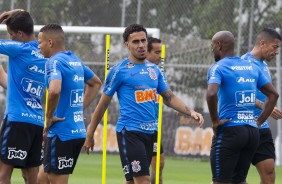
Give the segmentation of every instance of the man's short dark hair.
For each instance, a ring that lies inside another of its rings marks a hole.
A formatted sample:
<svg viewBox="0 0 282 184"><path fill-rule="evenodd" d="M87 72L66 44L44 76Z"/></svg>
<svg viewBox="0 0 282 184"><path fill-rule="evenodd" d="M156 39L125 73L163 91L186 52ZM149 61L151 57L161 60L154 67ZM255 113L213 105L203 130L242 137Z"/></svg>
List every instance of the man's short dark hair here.
<svg viewBox="0 0 282 184"><path fill-rule="evenodd" d="M282 40L281 36L275 29L269 28L264 28L258 35L256 39L256 43L257 43L261 40L262 40L273 41L271 40L277 39L281 41Z"/></svg>
<svg viewBox="0 0 282 184"><path fill-rule="evenodd" d="M60 33L64 33L63 29L62 28L59 24L51 23L49 24L48 24L41 28L39 32L45 32Z"/></svg>
<svg viewBox="0 0 282 184"><path fill-rule="evenodd" d="M152 52L151 51L153 47L152 44L155 43L161 43L161 40L157 38L152 37L148 37L147 41L148 39L148 47L147 48L148 52Z"/></svg>
<svg viewBox="0 0 282 184"><path fill-rule="evenodd" d="M34 23L32 18L28 12L26 11L20 11L12 14L6 19L5 23L9 28L10 29L15 32L21 31L25 33L26 35L30 35L33 34L34 30Z"/></svg>
<svg viewBox="0 0 282 184"><path fill-rule="evenodd" d="M143 32L141 31L145 32L147 38L147 32L146 30L142 25L138 24L132 24L128 26L125 30L123 34L124 43L125 42L127 42L130 34L131 34L135 32Z"/></svg>

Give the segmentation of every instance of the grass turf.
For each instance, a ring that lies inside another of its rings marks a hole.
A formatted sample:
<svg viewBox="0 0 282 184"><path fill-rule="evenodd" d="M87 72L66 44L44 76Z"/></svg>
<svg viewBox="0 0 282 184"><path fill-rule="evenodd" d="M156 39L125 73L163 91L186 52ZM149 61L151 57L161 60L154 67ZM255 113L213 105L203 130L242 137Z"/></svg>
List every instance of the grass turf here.
<svg viewBox="0 0 282 184"><path fill-rule="evenodd" d="M164 176L164 184L204 184L211 183L211 175L210 166L208 161L202 161L198 159L179 158L171 157L166 157L165 163ZM70 176L69 183L72 184L101 184L101 166L102 158L101 154L93 153L89 155L81 154L80 156L73 174ZM124 184L124 179L119 158L118 155L107 154L107 171L106 184ZM247 181L250 184L259 184L259 177L257 173L255 168L251 165L248 176ZM20 184L24 183L19 169L15 169L13 174L11 184ZM276 167L276 183L282 183L282 175L278 173L282 173L282 167Z"/></svg>

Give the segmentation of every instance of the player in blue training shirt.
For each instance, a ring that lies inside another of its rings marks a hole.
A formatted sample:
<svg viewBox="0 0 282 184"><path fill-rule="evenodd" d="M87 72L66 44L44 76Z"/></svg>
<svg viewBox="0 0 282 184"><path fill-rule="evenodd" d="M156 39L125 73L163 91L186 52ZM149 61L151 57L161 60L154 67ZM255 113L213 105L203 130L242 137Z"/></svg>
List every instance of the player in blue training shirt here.
<svg viewBox="0 0 282 184"><path fill-rule="evenodd" d="M45 87L44 74L45 76L45 66L46 60L39 50L33 29L33 21L29 13L25 11L16 9L0 14L0 22L5 21L11 40L0 40L0 53L9 56L8 66L7 68L8 78L7 82L1 82L3 87L7 88L5 117L1 126L0 141L0 183L10 183L11 176L14 168L21 168L26 183L36 183L38 168L42 161L42 155L41 150L43 127L43 116L41 100ZM3 70L1 70L1 76L5 75Z"/></svg>
<svg viewBox="0 0 282 184"><path fill-rule="evenodd" d="M165 104L176 110L191 116L198 121L201 127L204 121L202 115L189 108L178 98L170 90L164 75L156 65L146 60L147 50L147 31L142 25L136 24L132 24L126 28L123 34L124 43L129 51L129 56L112 68L109 73L106 80L102 96L93 114L90 125L87 131L87 135L84 147L87 152L94 147L94 143L93 136L96 129L115 92L117 92L117 96L120 104L120 116L117 123L116 130L120 156L122 164L122 168L126 179L126 183L137 183L150 184L149 168L153 152L154 134L156 118L156 112L155 99L157 93L162 95Z"/></svg>
<svg viewBox="0 0 282 184"><path fill-rule="evenodd" d="M245 54L240 58L247 60L259 68L267 79L270 81L272 81L270 73L266 61L270 61L278 54L278 50L281 44L281 36L275 30L268 28L264 28L258 35L256 39L255 45L251 52ZM259 146L252 160L252 164L255 165L259 174L261 179L261 183L274 184L275 182L275 150L274 143L270 129L267 120L261 126L259 130L260 136ZM258 100L256 104L259 108L255 108L254 114L256 118L261 114L263 107L263 103L259 103ZM266 97L261 91L257 89L256 94L256 98L260 101L265 103ZM270 115L275 119L281 119L281 112L278 108L274 108L273 113Z"/></svg>
<svg viewBox="0 0 282 184"><path fill-rule="evenodd" d="M217 184L222 183L246 183L246 179L248 171L253 155L257 148L259 141L259 132L257 127L263 123L271 113L279 96L270 82L257 67L246 61L239 58L234 55L234 37L232 33L228 31L220 31L213 36L212 41L212 48L216 63L210 69L208 73L208 80L207 101L214 131L214 136L212 142L210 157L213 183ZM256 90L258 87L268 98L265 104L265 108L256 120L254 116L254 108L256 97Z"/></svg>
<svg viewBox="0 0 282 184"><path fill-rule="evenodd" d="M38 37L39 47L41 52L46 58L50 58L46 64L46 77L48 88L48 104L46 116L46 126L43 133L48 134L46 141L44 137L44 158L43 162L44 166L44 171L48 173L48 178L51 183L59 183L61 184L68 183L69 174L72 174L82 147L86 136L86 132L83 115L83 111L95 98L102 84L99 78L95 75L93 71L86 67L80 59L70 51L65 51L64 37L64 33L60 25L54 24L49 24L41 28Z"/></svg>
<svg viewBox="0 0 282 184"><path fill-rule="evenodd" d="M157 38L149 37L148 38L148 53L146 59L151 62L157 65L161 62L161 54L162 50L161 49L161 40ZM154 129L154 143L152 159L151 164L151 175L150 173L151 179L151 183L154 184L155 184L156 168L156 162L157 146L158 126L155 126ZM164 167L165 161L163 151L163 147L161 143L160 158L160 170L159 183L162 184L163 182L162 172ZM157 93L156 104L156 119L158 120L159 99L159 95Z"/></svg>

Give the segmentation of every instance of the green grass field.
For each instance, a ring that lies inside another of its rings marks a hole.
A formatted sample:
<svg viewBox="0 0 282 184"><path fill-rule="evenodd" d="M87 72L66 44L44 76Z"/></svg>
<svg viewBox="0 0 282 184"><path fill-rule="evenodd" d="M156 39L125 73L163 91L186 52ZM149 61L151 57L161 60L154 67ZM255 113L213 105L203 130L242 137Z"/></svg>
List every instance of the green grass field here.
<svg viewBox="0 0 282 184"><path fill-rule="evenodd" d="M201 160L182 158L166 157L166 160L164 174L164 184L207 184L211 183L211 175L210 166L208 161L199 161ZM93 154L93 153L89 155L81 154L80 156L74 172L70 177L69 182L71 184L101 184L101 165L102 159L101 154ZM106 184L123 184L124 180L120 162L118 155L113 155L109 154L107 157L107 175ZM259 184L259 177L255 169L252 165L247 180L249 184ZM23 180L21 177L20 170L16 169L13 174L12 179L12 184L22 184ZM282 183L282 167L276 167L276 183Z"/></svg>

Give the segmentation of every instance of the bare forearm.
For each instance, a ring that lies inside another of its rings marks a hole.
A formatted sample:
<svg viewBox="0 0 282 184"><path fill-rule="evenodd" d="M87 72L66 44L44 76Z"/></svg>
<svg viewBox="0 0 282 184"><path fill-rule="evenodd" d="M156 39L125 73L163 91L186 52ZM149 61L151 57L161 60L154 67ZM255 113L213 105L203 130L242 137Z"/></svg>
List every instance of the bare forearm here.
<svg viewBox="0 0 282 184"><path fill-rule="evenodd" d="M264 109L260 115L257 120L257 123L260 125L270 116L272 112L274 107L275 107L278 97L278 95L270 95L267 99L265 103L264 104Z"/></svg>
<svg viewBox="0 0 282 184"><path fill-rule="evenodd" d="M255 107L260 109L263 110L264 108L264 102L260 101L261 100L256 99L255 103Z"/></svg>
<svg viewBox="0 0 282 184"><path fill-rule="evenodd" d="M3 88L7 89L7 75L2 66L1 64L0 67L0 84Z"/></svg>
<svg viewBox="0 0 282 184"><path fill-rule="evenodd" d="M91 121L87 131L87 137L92 137L95 131L103 116L106 110L107 109L112 97L106 96L108 95L103 94L93 114L91 118Z"/></svg>
<svg viewBox="0 0 282 184"><path fill-rule="evenodd" d="M59 94L54 94L49 92L48 97L48 105L46 115L47 118L50 118L54 116L54 113L58 104L58 103L60 96Z"/></svg>
<svg viewBox="0 0 282 184"><path fill-rule="evenodd" d="M219 120L218 117L218 99L217 95L211 95L213 96L207 95L207 99L206 97L207 102L210 115L212 122L217 122Z"/></svg>
<svg viewBox="0 0 282 184"><path fill-rule="evenodd" d="M87 85L85 90L83 104L83 109L86 109L93 101L96 97L99 91L100 87L101 86L89 86Z"/></svg>

